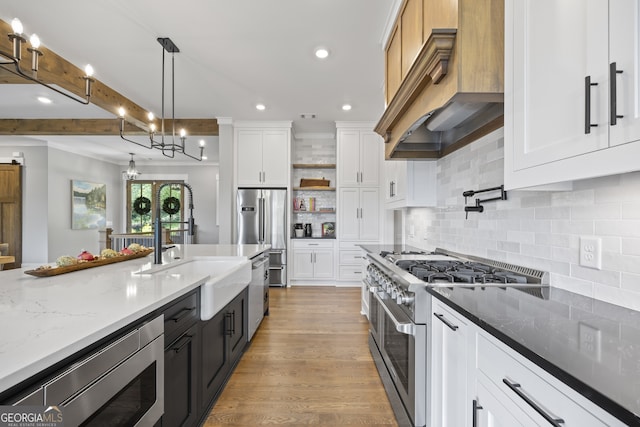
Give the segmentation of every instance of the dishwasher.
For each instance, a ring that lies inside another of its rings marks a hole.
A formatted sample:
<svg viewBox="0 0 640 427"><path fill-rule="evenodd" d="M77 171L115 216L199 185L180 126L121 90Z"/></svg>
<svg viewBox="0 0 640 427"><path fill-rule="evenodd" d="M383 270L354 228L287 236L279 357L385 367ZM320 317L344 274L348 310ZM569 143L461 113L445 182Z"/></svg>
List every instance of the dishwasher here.
<svg viewBox="0 0 640 427"><path fill-rule="evenodd" d="M267 309L265 309L265 302L267 297L265 294L265 278L268 277L269 265L269 258L268 254L261 254L251 259L252 260L252 271L251 282L249 283L248 302L248 324L249 340L251 340L262 320Z"/></svg>

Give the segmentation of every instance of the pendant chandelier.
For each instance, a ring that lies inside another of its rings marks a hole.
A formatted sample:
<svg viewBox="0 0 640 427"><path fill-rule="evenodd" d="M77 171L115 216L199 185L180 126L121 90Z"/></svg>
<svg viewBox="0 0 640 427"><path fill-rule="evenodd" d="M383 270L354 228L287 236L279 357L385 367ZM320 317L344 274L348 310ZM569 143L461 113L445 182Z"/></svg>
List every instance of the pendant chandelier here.
<svg viewBox="0 0 640 427"><path fill-rule="evenodd" d="M186 152L186 133L185 129L180 129L179 134L176 133L175 118L175 53L180 52L179 48L168 38L158 38L157 40L162 47L162 87L161 96L162 100L160 126L159 134L157 127L154 122L149 124L149 137L148 142L142 142L131 139L125 136L124 132L126 120L125 116L126 112L122 107L118 110L120 122L120 137L124 140L144 147L150 149L156 149L161 150L163 155L170 158L174 158L176 153L178 153L198 161L202 161L204 152L205 141L200 141L199 146L199 156L195 156ZM165 56L166 52L171 53L171 110L172 128L170 134L165 134ZM154 115L149 113L148 118L150 122L154 121Z"/></svg>
<svg viewBox="0 0 640 427"><path fill-rule="evenodd" d="M123 171L123 178L126 180L133 180L137 179L138 175L140 175L140 173L137 169L135 163L133 159L134 153L128 153L132 156L129 162L128 167L126 171Z"/></svg>
<svg viewBox="0 0 640 427"><path fill-rule="evenodd" d="M25 79L39 84L77 102L85 105L89 104L91 93L91 86L94 81L92 77L94 71L92 66L88 64L85 68L85 75L83 78L85 81L85 98L83 99L77 97L72 94L60 90L53 86L38 80L37 75L39 64L39 58L44 54L39 50L41 42L39 38L36 34L32 34L29 39L31 46L26 50L31 52L31 73L29 74L21 68L22 52L22 45L28 41L23 34L23 26L21 22L18 18L14 18L11 23L12 31L8 36L12 44L12 53L5 52L0 50L0 68Z"/></svg>

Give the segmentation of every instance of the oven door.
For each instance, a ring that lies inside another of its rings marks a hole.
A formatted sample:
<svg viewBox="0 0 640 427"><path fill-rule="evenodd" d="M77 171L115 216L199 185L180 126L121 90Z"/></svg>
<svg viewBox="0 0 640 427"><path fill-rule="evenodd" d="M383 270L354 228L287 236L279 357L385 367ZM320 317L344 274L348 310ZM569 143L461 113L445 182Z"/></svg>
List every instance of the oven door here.
<svg viewBox="0 0 640 427"><path fill-rule="evenodd" d="M379 346L383 359L402 402L412 421L414 426L426 426L426 325L416 324L391 300L374 293L374 297L379 305L380 309L380 333L382 342Z"/></svg>
<svg viewBox="0 0 640 427"><path fill-rule="evenodd" d="M380 313L382 310L378 301L374 296L378 291L379 288L375 285L375 282L372 283L370 279L365 279L367 286L368 291L369 321L369 331L379 348L382 344L381 340L380 327Z"/></svg>

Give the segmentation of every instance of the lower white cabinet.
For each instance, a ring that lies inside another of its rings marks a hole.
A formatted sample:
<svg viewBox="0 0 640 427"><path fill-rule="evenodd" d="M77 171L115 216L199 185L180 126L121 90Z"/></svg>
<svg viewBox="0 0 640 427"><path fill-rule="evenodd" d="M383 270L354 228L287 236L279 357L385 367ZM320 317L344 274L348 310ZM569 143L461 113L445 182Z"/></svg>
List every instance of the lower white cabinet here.
<svg viewBox="0 0 640 427"><path fill-rule="evenodd" d="M565 384L494 337L461 314L438 299L432 299L431 367L431 426L481 427L544 426L555 425L565 427L623 427L623 423Z"/></svg>
<svg viewBox="0 0 640 427"><path fill-rule="evenodd" d="M468 395L467 391L468 375L468 365L472 354L469 350L473 343L469 344L470 330L467 320L437 300L434 300L432 306L433 316L431 320L432 324L432 345L434 349L431 368L432 404L432 426L452 426L463 427L470 426L470 413L468 409Z"/></svg>
<svg viewBox="0 0 640 427"><path fill-rule="evenodd" d="M472 414L472 427L513 427L530 426L535 425L531 419L518 407L512 401L505 399L502 393L492 381L480 375L476 381L476 397L473 399L471 408Z"/></svg>
<svg viewBox="0 0 640 427"><path fill-rule="evenodd" d="M478 376L483 375L490 379L497 388L498 397L504 404L506 408L517 407L529 418L531 422L522 417L518 417L523 426L553 425L552 421L564 427L580 427L619 426L624 425L604 414L600 417L594 414L598 410L595 406L536 366L511 350L498 343L484 332L479 332L477 340L477 366L479 371Z"/></svg>
<svg viewBox="0 0 640 427"><path fill-rule="evenodd" d="M333 280L335 278L334 265L334 241L294 240L293 245L293 269L292 280L319 279Z"/></svg>
<svg viewBox="0 0 640 427"><path fill-rule="evenodd" d="M337 279L342 282L349 282L353 284L357 284L361 282L365 275L367 263L364 250L359 247L357 242L352 242L340 241L338 251L338 275Z"/></svg>

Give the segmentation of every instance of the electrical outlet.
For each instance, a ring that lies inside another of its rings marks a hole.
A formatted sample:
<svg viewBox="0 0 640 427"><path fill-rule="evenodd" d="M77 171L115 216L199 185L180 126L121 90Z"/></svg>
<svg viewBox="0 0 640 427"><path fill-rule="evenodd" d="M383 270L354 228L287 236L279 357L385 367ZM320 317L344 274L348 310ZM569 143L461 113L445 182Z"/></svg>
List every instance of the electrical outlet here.
<svg viewBox="0 0 640 427"><path fill-rule="evenodd" d="M588 237L584 236L580 238L579 261L580 265L600 270L602 262L602 248L601 239L597 237Z"/></svg>
<svg viewBox="0 0 640 427"><path fill-rule="evenodd" d="M578 340L580 352L588 356L597 361L600 361L601 357L601 332L600 330L585 323L579 322L578 326L579 340Z"/></svg>

